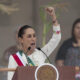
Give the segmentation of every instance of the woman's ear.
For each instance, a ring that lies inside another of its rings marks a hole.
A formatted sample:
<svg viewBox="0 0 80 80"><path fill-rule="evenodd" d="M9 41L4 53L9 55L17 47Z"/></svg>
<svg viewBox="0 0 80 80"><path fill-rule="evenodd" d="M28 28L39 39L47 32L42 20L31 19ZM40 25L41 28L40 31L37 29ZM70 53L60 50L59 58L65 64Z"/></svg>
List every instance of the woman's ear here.
<svg viewBox="0 0 80 80"><path fill-rule="evenodd" d="M23 39L19 37L18 39L19 43L23 43Z"/></svg>
<svg viewBox="0 0 80 80"><path fill-rule="evenodd" d="M22 48L23 44L23 39L19 37L18 40L18 45L17 46L19 50L20 50L24 49Z"/></svg>

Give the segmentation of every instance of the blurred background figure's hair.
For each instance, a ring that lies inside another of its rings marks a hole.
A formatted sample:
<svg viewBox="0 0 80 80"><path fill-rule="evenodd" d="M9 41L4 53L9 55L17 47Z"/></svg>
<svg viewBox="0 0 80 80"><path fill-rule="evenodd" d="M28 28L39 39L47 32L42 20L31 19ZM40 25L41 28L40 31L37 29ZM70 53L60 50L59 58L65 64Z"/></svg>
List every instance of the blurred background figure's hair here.
<svg viewBox="0 0 80 80"><path fill-rule="evenodd" d="M79 18L75 20L72 27L72 38L73 42L76 42L77 44L76 38L75 40L74 30L77 24L80 23L80 18Z"/></svg>
<svg viewBox="0 0 80 80"><path fill-rule="evenodd" d="M4 51L2 59L4 60L4 63L8 63L9 56L12 54L15 54L18 50L17 45L14 45L8 48Z"/></svg>

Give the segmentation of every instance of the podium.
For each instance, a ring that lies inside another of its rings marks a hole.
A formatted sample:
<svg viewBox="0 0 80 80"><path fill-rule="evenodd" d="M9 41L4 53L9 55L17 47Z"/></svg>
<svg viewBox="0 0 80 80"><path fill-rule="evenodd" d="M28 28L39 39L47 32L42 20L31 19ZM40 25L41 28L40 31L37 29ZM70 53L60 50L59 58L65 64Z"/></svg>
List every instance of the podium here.
<svg viewBox="0 0 80 80"><path fill-rule="evenodd" d="M15 72L13 77L12 80L35 80L35 75L34 74L37 67L31 66L32 67L28 66L26 67L18 67Z"/></svg>
<svg viewBox="0 0 80 80"><path fill-rule="evenodd" d="M37 67L31 66L32 67L29 66L27 67L18 67L16 70L12 80L35 80L35 71ZM65 66L61 67L57 67L57 68L59 72L59 80L75 80L75 67Z"/></svg>
<svg viewBox="0 0 80 80"><path fill-rule="evenodd" d="M76 75L75 67L69 66L65 66L61 67L57 67L57 68L59 72L59 80L75 80L75 73Z"/></svg>

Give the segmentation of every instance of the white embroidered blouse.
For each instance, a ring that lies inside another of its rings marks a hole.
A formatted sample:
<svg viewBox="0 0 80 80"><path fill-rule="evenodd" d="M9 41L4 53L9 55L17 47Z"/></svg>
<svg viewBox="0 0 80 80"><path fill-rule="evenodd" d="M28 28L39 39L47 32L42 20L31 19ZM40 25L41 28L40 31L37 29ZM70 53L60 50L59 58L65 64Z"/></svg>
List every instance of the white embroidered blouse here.
<svg viewBox="0 0 80 80"><path fill-rule="evenodd" d="M54 32L52 37L48 43L42 48L41 47L42 51L44 51L48 57L51 53L52 53L59 43L61 39L60 26L60 25L56 26L53 26L53 30ZM36 50L30 55L29 54L29 58L33 61L36 66L38 66L44 63L45 63L46 56L40 51L38 49L34 49ZM9 61L8 68L16 68L18 65L14 59L12 55L9 57ZM25 55L23 52L21 57L25 65L27 64L27 60ZM12 78L14 74L14 72L8 72L8 80L12 80ZM19 53L18 51L17 53Z"/></svg>

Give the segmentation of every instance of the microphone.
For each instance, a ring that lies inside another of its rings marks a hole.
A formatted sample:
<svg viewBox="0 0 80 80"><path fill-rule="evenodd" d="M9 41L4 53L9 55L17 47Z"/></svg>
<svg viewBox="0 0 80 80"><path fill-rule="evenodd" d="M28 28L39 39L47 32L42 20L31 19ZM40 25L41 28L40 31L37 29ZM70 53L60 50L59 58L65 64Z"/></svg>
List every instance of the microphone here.
<svg viewBox="0 0 80 80"><path fill-rule="evenodd" d="M48 60L50 64L51 62L49 58L44 51L40 50L42 49L38 47L37 49L43 53L46 57Z"/></svg>
<svg viewBox="0 0 80 80"><path fill-rule="evenodd" d="M27 53L29 53L27 52L31 50L31 47L28 47L26 54Z"/></svg>
<svg viewBox="0 0 80 80"><path fill-rule="evenodd" d="M27 51L28 50L27 52L32 49L30 48L32 47L28 47Z"/></svg>

